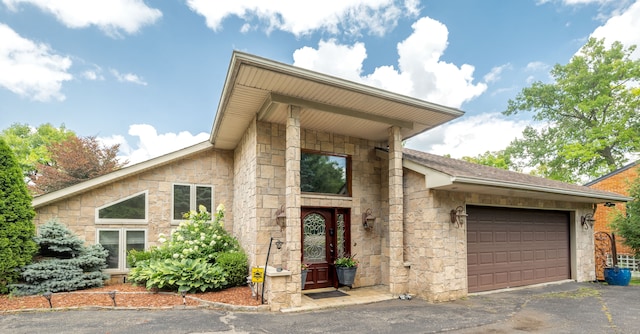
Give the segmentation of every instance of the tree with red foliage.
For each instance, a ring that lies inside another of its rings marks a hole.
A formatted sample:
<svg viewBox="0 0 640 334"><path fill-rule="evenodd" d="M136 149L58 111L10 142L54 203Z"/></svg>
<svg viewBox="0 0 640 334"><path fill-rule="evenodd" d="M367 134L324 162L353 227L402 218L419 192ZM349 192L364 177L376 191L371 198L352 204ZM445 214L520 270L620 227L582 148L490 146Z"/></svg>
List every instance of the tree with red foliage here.
<svg viewBox="0 0 640 334"><path fill-rule="evenodd" d="M65 140L57 143L52 143L48 148L51 153L51 162L44 164L40 164L38 168L38 175L33 181L32 189L37 195L54 191L112 172L121 168L129 162L127 161L118 161L117 156L119 148L119 144L111 146L102 146L95 137L80 137L72 136Z"/></svg>

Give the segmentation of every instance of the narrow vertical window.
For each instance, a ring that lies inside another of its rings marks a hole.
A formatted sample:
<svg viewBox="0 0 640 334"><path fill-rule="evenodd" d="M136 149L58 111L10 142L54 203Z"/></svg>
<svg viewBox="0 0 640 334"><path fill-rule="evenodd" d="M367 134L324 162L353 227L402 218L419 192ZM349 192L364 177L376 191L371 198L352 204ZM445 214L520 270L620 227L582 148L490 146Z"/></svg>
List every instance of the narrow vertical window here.
<svg viewBox="0 0 640 334"><path fill-rule="evenodd" d="M177 184L174 184L173 189L173 211L172 216L175 225L179 221L184 220L185 214L191 211L197 211L201 205L205 207L208 212L212 213L213 203L213 187L205 185Z"/></svg>
<svg viewBox="0 0 640 334"><path fill-rule="evenodd" d="M99 235L98 242L108 251L107 262L107 269L117 269L119 266L119 256L120 252L119 241L119 231L115 230L105 230L99 231Z"/></svg>

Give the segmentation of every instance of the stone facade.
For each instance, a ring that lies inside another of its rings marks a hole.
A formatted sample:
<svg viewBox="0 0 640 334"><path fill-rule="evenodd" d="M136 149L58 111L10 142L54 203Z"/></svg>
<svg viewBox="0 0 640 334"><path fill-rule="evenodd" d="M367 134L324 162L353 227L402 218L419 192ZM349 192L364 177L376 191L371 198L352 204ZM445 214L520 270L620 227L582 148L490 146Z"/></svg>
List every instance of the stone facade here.
<svg viewBox="0 0 640 334"><path fill-rule="evenodd" d="M146 248L157 245L158 235L162 233L168 236L174 226L172 222L172 191L174 183L208 185L213 186L213 209L219 204L224 204L227 208L225 216L225 228L229 231L233 231L234 214L230 204L234 203L233 168L233 152L227 151L210 150L183 158L175 162L160 166L63 200L38 208L34 223L39 226L52 219L56 219L65 225L88 244L96 243L97 229L142 229L146 231ZM148 218L146 223L128 223L114 224L96 223L96 208L112 203L142 191L148 191ZM125 272L112 272L116 278Z"/></svg>
<svg viewBox="0 0 640 334"><path fill-rule="evenodd" d="M591 205L567 202L471 193L433 190L427 189L424 175L405 169L404 184L405 207L404 211L406 260L410 266L408 293L417 295L431 301L442 301L458 299L467 295L467 282L466 225L456 229L450 222L449 210L460 205L479 205L567 211L571 213L570 229L571 263L571 278L577 281L591 281L595 279L595 268L593 256L593 240L591 231L582 230L579 217L592 210Z"/></svg>
<svg viewBox="0 0 640 334"><path fill-rule="evenodd" d="M269 247L276 239L285 242L282 249L271 248L263 294L273 310L301 305L300 261L302 249L300 207L348 208L351 252L360 262L353 287L387 285L392 294L410 293L431 301L445 301L467 296L466 227L456 228L450 223L449 210L460 205L483 205L571 211L571 276L578 281L594 280L593 240L590 231L582 231L578 217L592 210L591 205L555 201L428 189L424 175L403 167L401 137L398 128L390 128L388 142L377 142L304 128L297 108L290 106L286 124L274 124L253 119L234 151L212 150L188 156L39 208L36 223L40 225L52 218L57 218L90 244L96 243L96 228L141 228L147 231L147 247L156 245L158 233L170 234L171 228L172 184L177 183L213 185L215 205L222 203L226 206L225 228L237 237L248 256L250 267L264 267ZM347 156L351 158L351 196L300 193L300 153L305 150ZM96 224L95 208L142 191L148 191L148 222L142 224ZM361 217L369 208L375 219L373 228L365 229ZM280 209L286 210L286 224L283 229L276 222L276 212ZM379 158L375 149L389 147L389 159ZM285 270L275 271L279 266Z"/></svg>

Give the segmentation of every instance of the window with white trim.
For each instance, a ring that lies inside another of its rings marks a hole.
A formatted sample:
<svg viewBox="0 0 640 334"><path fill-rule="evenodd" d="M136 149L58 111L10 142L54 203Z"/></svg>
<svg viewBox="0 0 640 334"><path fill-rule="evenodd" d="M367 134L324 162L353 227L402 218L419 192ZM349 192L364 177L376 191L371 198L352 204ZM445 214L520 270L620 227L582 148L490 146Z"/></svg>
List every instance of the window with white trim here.
<svg viewBox="0 0 640 334"><path fill-rule="evenodd" d="M96 208L96 223L111 224L144 224L148 222L148 191L143 191L107 204L100 207Z"/></svg>
<svg viewBox="0 0 640 334"><path fill-rule="evenodd" d="M212 213L213 203L213 187L206 185L184 184L173 184L173 193L172 218L174 225L181 221L185 220L184 215L192 210L197 211L199 206L203 205L208 212Z"/></svg>
<svg viewBox="0 0 640 334"><path fill-rule="evenodd" d="M127 252L133 249L142 251L146 249L146 230L142 229L133 229L122 228L118 229L97 229L97 240L109 253L107 259L107 271L114 271L123 272L128 270L126 259Z"/></svg>

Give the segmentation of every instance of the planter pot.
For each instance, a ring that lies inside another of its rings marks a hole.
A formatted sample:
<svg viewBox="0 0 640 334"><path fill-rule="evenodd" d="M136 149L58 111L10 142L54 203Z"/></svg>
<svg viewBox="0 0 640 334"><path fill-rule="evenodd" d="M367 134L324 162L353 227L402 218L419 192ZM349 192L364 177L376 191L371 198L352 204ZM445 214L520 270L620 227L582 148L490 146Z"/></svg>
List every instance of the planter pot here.
<svg viewBox="0 0 640 334"><path fill-rule="evenodd" d="M352 286L354 282L356 273L357 267L336 267L336 270L339 284L343 285Z"/></svg>
<svg viewBox="0 0 640 334"><path fill-rule="evenodd" d="M628 268L610 267L608 268L604 268L604 273L605 281L610 285L614 285L625 286L629 285L631 278L631 270Z"/></svg>
<svg viewBox="0 0 640 334"><path fill-rule="evenodd" d="M306 281L308 273L308 270L302 270L301 273L301 290L303 290L305 286Z"/></svg>

